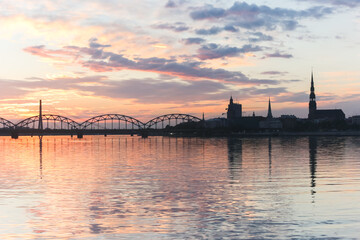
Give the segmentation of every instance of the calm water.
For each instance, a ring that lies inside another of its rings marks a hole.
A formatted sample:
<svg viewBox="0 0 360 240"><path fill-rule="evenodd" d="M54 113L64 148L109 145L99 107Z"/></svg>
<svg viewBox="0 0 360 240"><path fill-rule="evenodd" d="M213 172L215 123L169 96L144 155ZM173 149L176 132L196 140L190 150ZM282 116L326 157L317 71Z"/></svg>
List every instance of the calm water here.
<svg viewBox="0 0 360 240"><path fill-rule="evenodd" d="M0 239L330 239L360 239L360 138L345 137L329 138L324 137L263 138L212 138L208 139L152 137L145 139L122 136L87 136L83 139L60 137L44 137L41 142L38 137L21 137L15 141L7 137L0 137Z"/></svg>

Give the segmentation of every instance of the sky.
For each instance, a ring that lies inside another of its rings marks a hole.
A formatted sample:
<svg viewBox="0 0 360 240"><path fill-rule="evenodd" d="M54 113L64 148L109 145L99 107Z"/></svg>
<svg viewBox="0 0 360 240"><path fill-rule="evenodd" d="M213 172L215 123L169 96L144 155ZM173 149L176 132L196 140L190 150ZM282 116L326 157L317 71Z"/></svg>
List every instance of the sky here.
<svg viewBox="0 0 360 240"><path fill-rule="evenodd" d="M63 0L0 0L0 117L14 121L20 120L38 114L38 101L42 98L44 114L57 114L81 121L97 115L110 113L123 114L145 121L157 116L170 113L185 113L201 117L204 112L205 118L222 117L230 97L243 105L243 115L266 115L268 98L271 98L273 114L276 118L283 114L293 114L299 117L307 117L311 72L313 68L318 109L342 108L347 117L360 114L359 104L360 100L360 0L260 0L246 1L212 0L201 1L179 0L137 0L129 1L101 0L73 1Z"/></svg>

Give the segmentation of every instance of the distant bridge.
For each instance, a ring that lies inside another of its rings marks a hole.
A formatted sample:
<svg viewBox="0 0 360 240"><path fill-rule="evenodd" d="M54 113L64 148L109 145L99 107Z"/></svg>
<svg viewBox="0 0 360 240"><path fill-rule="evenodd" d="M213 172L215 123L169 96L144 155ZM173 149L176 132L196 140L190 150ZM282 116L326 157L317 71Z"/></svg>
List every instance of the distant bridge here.
<svg viewBox="0 0 360 240"><path fill-rule="evenodd" d="M180 129L190 131L199 128L200 118L187 114L176 113L174 114L167 114L152 119L145 123L135 118L121 114L104 114L90 118L83 122L79 123L72 119L63 116L50 114L44 114L30 117L20 121L16 124L10 121L0 117L0 131L4 134L10 133L13 138L17 138L19 134L22 135L49 135L53 134L64 135L77 135L80 139L85 134L102 134L106 136L108 134L139 134L145 137L150 133L153 134L163 134L171 130L176 131Z"/></svg>

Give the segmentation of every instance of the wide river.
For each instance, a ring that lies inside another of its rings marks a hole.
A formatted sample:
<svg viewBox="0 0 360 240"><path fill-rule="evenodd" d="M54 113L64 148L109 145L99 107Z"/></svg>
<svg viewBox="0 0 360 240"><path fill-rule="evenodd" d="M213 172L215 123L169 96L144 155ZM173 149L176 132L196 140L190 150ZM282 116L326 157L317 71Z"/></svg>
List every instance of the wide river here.
<svg viewBox="0 0 360 240"><path fill-rule="evenodd" d="M9 137L0 137L0 239L360 239L360 137L355 137L207 138L184 138L150 137L146 139L128 136L85 136L82 140L65 136L46 136L41 139L37 137L24 137L14 140Z"/></svg>

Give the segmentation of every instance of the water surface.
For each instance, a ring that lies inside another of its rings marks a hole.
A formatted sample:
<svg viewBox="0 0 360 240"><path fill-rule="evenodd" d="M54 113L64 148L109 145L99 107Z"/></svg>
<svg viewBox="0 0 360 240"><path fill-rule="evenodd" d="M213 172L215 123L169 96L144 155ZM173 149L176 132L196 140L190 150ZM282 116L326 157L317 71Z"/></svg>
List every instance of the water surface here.
<svg viewBox="0 0 360 240"><path fill-rule="evenodd" d="M181 138L151 137L147 139L127 136L86 136L82 139L59 136L55 137L21 137L16 140L0 136L0 239L360 239L360 137L228 138Z"/></svg>

